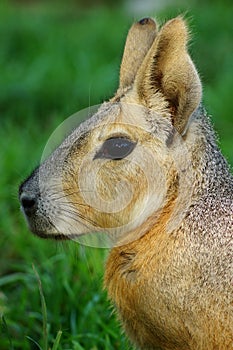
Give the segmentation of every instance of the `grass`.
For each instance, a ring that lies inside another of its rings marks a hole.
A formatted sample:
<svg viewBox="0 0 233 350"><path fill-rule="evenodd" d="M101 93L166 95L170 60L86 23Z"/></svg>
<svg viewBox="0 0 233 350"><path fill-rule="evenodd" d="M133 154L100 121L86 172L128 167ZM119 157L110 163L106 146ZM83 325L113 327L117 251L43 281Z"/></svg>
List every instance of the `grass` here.
<svg viewBox="0 0 233 350"><path fill-rule="evenodd" d="M101 6L87 10L71 2L69 7L58 1L56 8L49 3L36 2L31 5L11 5L3 1L0 6L0 69L1 73L0 86L0 109L1 113L0 146L1 158L0 195L1 199L0 214L0 273L0 346L1 350L16 349L76 349L108 350L115 349L130 349L102 289L103 266L108 251L84 247L74 243L59 243L40 240L29 233L19 210L17 195L18 185L38 163L45 144L52 131L68 116L89 105L94 105L110 97L117 87L119 67L125 36L132 17L120 9ZM194 33L193 43L190 48L203 80L204 86L204 101L213 117L215 126L220 136L223 152L233 165L231 130L233 125L231 114L231 92L233 87L232 56L232 3L227 1L202 2L197 4L191 1L188 6L180 5L179 9L171 7L158 13L160 18L168 18L180 12L188 11L187 16Z"/></svg>

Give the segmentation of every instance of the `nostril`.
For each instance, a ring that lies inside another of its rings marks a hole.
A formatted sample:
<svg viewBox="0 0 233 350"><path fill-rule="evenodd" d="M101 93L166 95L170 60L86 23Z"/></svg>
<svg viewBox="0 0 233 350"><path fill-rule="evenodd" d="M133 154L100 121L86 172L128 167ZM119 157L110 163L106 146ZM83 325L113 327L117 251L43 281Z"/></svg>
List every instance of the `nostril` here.
<svg viewBox="0 0 233 350"><path fill-rule="evenodd" d="M22 206L26 214L33 212L35 210L36 206L36 197L34 195L30 195L23 193L22 193L20 197L20 201Z"/></svg>

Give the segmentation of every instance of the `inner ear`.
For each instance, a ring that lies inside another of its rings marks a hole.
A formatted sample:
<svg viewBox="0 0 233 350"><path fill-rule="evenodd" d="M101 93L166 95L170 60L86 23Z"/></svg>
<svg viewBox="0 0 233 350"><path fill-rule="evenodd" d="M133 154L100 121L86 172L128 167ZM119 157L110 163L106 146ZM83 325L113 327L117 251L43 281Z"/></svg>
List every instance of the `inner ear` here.
<svg viewBox="0 0 233 350"><path fill-rule="evenodd" d="M169 113L174 126L180 134L184 133L190 117L199 105L201 100L201 85L199 77L194 65L187 51L188 35L188 31L185 23L183 19L179 17L166 23L160 31L143 62L136 77L135 82L138 95L142 102L151 108L158 106L160 101L161 105L166 108Z"/></svg>

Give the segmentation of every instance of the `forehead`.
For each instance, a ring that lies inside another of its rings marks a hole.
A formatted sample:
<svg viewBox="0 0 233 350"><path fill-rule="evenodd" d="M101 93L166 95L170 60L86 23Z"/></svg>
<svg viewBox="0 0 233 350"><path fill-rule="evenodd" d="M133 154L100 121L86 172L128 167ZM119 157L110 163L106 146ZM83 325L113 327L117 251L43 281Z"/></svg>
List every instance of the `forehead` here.
<svg viewBox="0 0 233 350"><path fill-rule="evenodd" d="M122 136L127 137L137 143L147 145L151 148L159 148L164 144L166 147L166 142L172 130L168 119L140 105L119 102L113 103L109 102L101 105L97 112L87 119L77 127L74 126L78 124L78 117L73 124L73 130L67 135L56 149L52 152L44 152L41 164L40 169L51 169L52 174L57 178L60 172L72 154L77 158L83 157L87 153L91 154L101 147L102 143L109 138ZM63 129L61 134L65 134Z"/></svg>
<svg viewBox="0 0 233 350"><path fill-rule="evenodd" d="M67 130L72 130L70 133L63 130L60 132L64 135L67 135L60 143L51 156L54 162L59 157L65 156L74 146L79 149L85 144L89 144L89 147L97 146L108 138L120 136L125 136L131 138L135 141L147 141L160 140L163 144L166 140L171 132L171 127L169 119L141 105L124 102L119 102L111 102L103 103L93 115L80 124L79 123L80 120L79 113L73 116L74 120ZM86 108L84 116L85 117L89 114L89 110Z"/></svg>
<svg viewBox="0 0 233 350"><path fill-rule="evenodd" d="M106 138L109 133L122 134L123 136L125 132L131 135L138 133L140 134L149 133L160 138L164 134L162 133L170 132L170 121L166 118L151 110L141 105L131 103L119 102L115 103L110 102L102 104L97 112L74 129L63 143L68 143L77 141L78 139L82 139L84 135L91 134L89 135L98 136L99 141Z"/></svg>

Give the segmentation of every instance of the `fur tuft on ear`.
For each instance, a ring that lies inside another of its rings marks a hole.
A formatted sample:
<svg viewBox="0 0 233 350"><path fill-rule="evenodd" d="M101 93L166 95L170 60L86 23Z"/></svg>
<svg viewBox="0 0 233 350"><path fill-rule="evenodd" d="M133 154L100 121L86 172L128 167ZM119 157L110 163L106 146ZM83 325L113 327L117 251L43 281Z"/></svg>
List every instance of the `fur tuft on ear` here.
<svg viewBox="0 0 233 350"><path fill-rule="evenodd" d="M158 99L166 103L166 107L169 111L173 124L179 133L183 135L186 131L189 119L192 114L200 104L202 94L201 83L198 74L192 61L187 51L188 36L188 30L184 21L180 16L169 21L162 27L153 43L138 72L135 81L135 86L140 102L151 108L159 104Z"/></svg>
<svg viewBox="0 0 233 350"><path fill-rule="evenodd" d="M157 33L156 23L153 19L149 18L143 18L143 19L133 24L129 31L126 41L120 71L120 89L127 87L132 85L138 70L141 65L144 58L151 46L154 40Z"/></svg>

